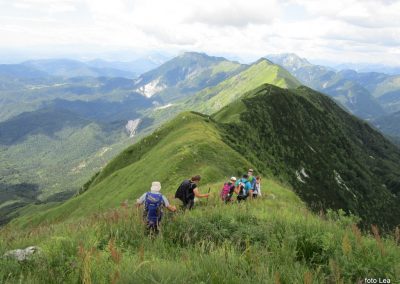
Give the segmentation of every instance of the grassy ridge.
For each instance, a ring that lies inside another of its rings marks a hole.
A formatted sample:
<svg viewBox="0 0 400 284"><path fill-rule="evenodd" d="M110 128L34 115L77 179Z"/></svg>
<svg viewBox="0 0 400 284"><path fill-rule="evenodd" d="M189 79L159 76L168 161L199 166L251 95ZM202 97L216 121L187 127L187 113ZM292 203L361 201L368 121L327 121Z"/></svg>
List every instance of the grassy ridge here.
<svg viewBox="0 0 400 284"><path fill-rule="evenodd" d="M192 110L208 114L211 114L229 104L239 101L243 94L263 84L272 84L284 88L294 88L300 85L300 82L295 79L291 74L281 67L272 63L265 59L261 59L243 70L237 74L233 74L225 80L221 81L217 85L205 88L194 95L175 102L171 107L144 112L144 114L152 119L153 123L146 131L149 132L166 121L172 118L182 111Z"/></svg>
<svg viewBox="0 0 400 284"><path fill-rule="evenodd" d="M241 97L245 93L263 84L267 83L284 88L293 88L298 86L301 84L288 72L279 66L272 63L265 59L261 59L240 73L222 82L216 86L205 89L192 98L190 98L187 104L192 105L196 105L196 109L202 112L213 113L218 110Z"/></svg>

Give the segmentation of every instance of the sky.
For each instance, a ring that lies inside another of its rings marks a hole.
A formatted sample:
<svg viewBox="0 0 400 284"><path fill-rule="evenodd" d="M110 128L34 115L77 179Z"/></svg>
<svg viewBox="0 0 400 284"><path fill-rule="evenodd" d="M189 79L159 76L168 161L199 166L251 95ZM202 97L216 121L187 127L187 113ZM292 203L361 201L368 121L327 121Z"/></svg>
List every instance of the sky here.
<svg viewBox="0 0 400 284"><path fill-rule="evenodd" d="M107 54L116 56L120 53L129 52L143 53L157 51L177 54L186 51L199 51L214 55L224 55L244 61L252 61L268 54L293 52L310 60L332 62L356 62L375 63L400 66L400 1L380 0L337 0L333 1L311 0L304 1L298 0L265 1L250 0L70 0L0 0L0 58L5 59L23 55L45 57L73 55L96 57Z"/></svg>

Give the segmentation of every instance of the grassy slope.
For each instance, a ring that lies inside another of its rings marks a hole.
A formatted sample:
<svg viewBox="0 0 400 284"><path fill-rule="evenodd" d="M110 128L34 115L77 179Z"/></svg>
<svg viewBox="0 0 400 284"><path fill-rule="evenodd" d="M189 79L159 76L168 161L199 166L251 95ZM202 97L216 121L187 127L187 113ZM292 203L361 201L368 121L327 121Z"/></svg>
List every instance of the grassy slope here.
<svg viewBox="0 0 400 284"><path fill-rule="evenodd" d="M4 229L0 232L0 255L8 249L26 247L33 244L42 247L42 254L29 261L21 263L0 258L0 278L3 283L14 283L18 280L27 283L111 283L141 283L145 282L170 283L303 283L356 283L368 275L390 278L394 283L400 276L400 252L396 244L400 238L399 234L383 238L362 235L354 224L354 219L330 213L322 218L309 212L294 193L270 180L264 180L263 185L265 198L242 204L223 205L216 197L198 204L196 210L183 214L165 214L161 235L154 240L143 235L144 228L140 220L141 212L129 207L120 207L98 214L91 214L80 220L74 219L56 224L44 225L19 231ZM204 185L214 188L223 182Z"/></svg>
<svg viewBox="0 0 400 284"><path fill-rule="evenodd" d="M208 88L202 91L190 100L189 104L193 103L200 112L212 113L220 109L224 106L238 99L243 94L265 83L267 83L284 88L293 88L299 86L300 84L292 75L282 68L277 65L275 65L265 59L261 59L242 72L222 82L214 87Z"/></svg>

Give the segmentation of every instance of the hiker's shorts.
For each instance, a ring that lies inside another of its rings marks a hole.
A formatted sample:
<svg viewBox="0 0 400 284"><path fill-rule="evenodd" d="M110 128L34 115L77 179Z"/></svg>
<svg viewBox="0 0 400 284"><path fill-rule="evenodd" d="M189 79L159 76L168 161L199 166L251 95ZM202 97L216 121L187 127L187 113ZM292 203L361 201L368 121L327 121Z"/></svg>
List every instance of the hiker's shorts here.
<svg viewBox="0 0 400 284"><path fill-rule="evenodd" d="M187 210L185 209L191 210L193 208L194 204L194 199L190 199L186 201L182 201L182 209Z"/></svg>
<svg viewBox="0 0 400 284"><path fill-rule="evenodd" d="M240 204L241 201L245 201L247 198L247 196L239 196L238 195L237 200Z"/></svg>
<svg viewBox="0 0 400 284"><path fill-rule="evenodd" d="M159 222L155 222L149 221L146 223L146 228L148 232L149 233L153 233L158 234L159 232L160 223Z"/></svg>

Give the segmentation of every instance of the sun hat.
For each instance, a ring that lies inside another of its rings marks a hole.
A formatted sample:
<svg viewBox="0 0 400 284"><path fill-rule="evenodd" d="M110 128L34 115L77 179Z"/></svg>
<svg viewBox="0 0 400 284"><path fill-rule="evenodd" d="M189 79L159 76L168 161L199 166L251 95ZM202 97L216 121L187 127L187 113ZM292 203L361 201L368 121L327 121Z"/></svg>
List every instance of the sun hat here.
<svg viewBox="0 0 400 284"><path fill-rule="evenodd" d="M233 176L233 178L232 176L230 180L235 181L237 180L236 177Z"/></svg>
<svg viewBox="0 0 400 284"><path fill-rule="evenodd" d="M159 192L161 190L161 186L160 182L156 181L154 181L153 183L152 181L151 191L154 192Z"/></svg>

